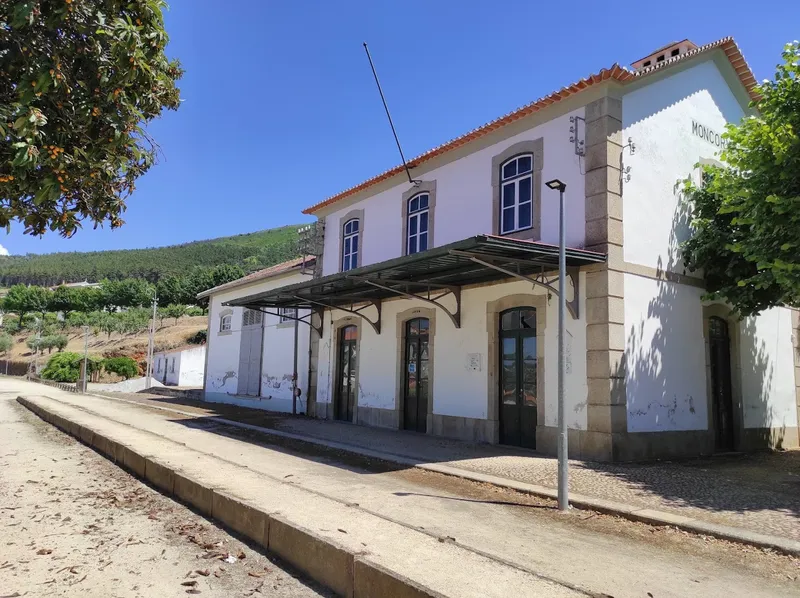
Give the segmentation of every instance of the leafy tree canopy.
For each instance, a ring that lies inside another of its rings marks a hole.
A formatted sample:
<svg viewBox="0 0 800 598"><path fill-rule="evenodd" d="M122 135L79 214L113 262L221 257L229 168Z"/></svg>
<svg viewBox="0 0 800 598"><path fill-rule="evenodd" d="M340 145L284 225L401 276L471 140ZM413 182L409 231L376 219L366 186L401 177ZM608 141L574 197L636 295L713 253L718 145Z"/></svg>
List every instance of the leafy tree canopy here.
<svg viewBox="0 0 800 598"><path fill-rule="evenodd" d="M693 235L683 246L684 263L692 270L703 269L709 297L727 300L741 315L752 315L775 305L800 306L800 43L794 42L785 46L782 64L778 65L774 81L765 81L756 88L762 98L753 104L759 114L745 119L738 125L729 125L725 134L729 144L721 156L727 167L704 166L704 184L699 187L687 181L687 196L691 202Z"/></svg>
<svg viewBox="0 0 800 598"><path fill-rule="evenodd" d="M126 198L135 190L135 181L153 165L158 150L143 127L166 109L177 109L180 101L176 82L183 72L178 62L168 60L164 53L168 40L163 21L164 0L6 0L0 4L0 137L4 138L0 151L0 226L8 227L13 220L23 222L25 233L39 235L49 230L71 237L86 219L96 226L108 221L113 229L122 225Z"/></svg>

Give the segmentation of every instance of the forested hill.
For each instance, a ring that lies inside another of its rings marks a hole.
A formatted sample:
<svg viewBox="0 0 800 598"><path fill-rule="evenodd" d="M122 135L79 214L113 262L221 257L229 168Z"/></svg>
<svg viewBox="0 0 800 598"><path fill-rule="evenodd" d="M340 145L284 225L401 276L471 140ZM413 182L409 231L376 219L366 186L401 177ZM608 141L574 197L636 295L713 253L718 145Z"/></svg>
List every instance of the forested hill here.
<svg viewBox="0 0 800 598"><path fill-rule="evenodd" d="M0 285L7 287L18 283L50 286L65 282L76 282L86 280L92 282L108 279L143 278L153 283L163 276L174 274L185 274L195 266L238 265L249 271L269 266L297 256L297 224L252 233L157 248L87 252L71 252L50 254L0 257Z"/></svg>

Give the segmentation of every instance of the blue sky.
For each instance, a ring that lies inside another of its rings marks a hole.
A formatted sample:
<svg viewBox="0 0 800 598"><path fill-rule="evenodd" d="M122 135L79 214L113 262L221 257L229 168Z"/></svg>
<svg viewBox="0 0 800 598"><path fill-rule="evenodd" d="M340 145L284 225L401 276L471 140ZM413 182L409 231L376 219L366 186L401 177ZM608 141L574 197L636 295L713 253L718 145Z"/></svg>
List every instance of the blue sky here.
<svg viewBox="0 0 800 598"><path fill-rule="evenodd" d="M300 210L399 163L399 159L361 43L368 41L407 157L413 156L614 62L625 65L674 40L688 38L700 45L732 34L759 80L772 75L784 43L799 35L792 1L761 1L755 6L740 0L648 3L631 0L604 4L582 0L570 2L447 0L295 0L171 0L166 22L171 41L167 53L181 60L187 72L180 85L184 102L179 112L168 112L150 127L165 156L138 184L125 217L127 224L118 231L84 229L69 241L50 233L42 238L27 237L17 224L0 242L13 254L157 246L254 231L309 220Z"/></svg>

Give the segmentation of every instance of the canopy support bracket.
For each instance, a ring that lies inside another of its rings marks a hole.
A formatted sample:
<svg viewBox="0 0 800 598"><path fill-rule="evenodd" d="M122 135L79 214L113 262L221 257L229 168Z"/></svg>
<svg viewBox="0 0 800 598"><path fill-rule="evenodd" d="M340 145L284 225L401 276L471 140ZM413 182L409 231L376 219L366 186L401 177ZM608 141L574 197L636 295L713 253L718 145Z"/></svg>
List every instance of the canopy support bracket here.
<svg viewBox="0 0 800 598"><path fill-rule="evenodd" d="M443 310L453 323L458 330L461 326L461 286L453 286L435 285L445 290L434 298L424 296L406 291L383 284L383 279L379 282L375 280L366 277L350 276L354 280L358 280L375 287L412 299L416 299L436 306ZM456 307L455 311L451 311L439 301L443 297L452 293L456 303ZM405 281L392 281L398 284L405 284Z"/></svg>
<svg viewBox="0 0 800 598"><path fill-rule="evenodd" d="M294 298L300 301L304 301L316 305L334 310L339 310L359 316L371 326L375 333L379 335L381 331L382 304L381 300L370 300L364 305L354 310L352 304L350 308L301 297L295 296ZM377 318L373 321L361 312L365 309L371 306L375 307L377 311Z"/></svg>
<svg viewBox="0 0 800 598"><path fill-rule="evenodd" d="M297 316L290 316L279 312L271 311L261 308L255 308L259 311L265 314L277 316L284 319L301 322L310 326L314 330L315 330L320 337L322 336L322 331L321 327L315 326L312 322L312 313L310 313L305 316L295 317ZM308 320L304 319L308 317Z"/></svg>
<svg viewBox="0 0 800 598"><path fill-rule="evenodd" d="M550 278L545 277L543 268L539 274L532 276L516 272L510 269L488 261L487 256L480 254L480 258L472 253L463 251L451 250L449 254L467 257L472 261L505 274L511 277L528 282L536 286L541 287L558 296L557 281L558 283L558 275ZM569 312L575 320L579 319L579 268L575 267L567 267L567 277L571 279L574 290L574 294L572 300L567 300L566 305Z"/></svg>

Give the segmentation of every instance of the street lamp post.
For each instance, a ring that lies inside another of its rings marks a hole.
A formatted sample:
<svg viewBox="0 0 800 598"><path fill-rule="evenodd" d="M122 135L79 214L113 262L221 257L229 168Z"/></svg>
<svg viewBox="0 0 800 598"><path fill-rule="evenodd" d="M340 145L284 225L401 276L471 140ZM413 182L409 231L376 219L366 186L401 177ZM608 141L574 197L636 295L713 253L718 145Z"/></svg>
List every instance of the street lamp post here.
<svg viewBox="0 0 800 598"><path fill-rule="evenodd" d="M565 289L566 275L565 240L565 216L564 195L566 184L557 179L546 182L548 188L559 191L559 239L558 318L558 421L559 431L558 454L558 509L564 511L569 510L568 487L568 432L565 413L565 379L566 371L565 348L565 323L566 301Z"/></svg>

